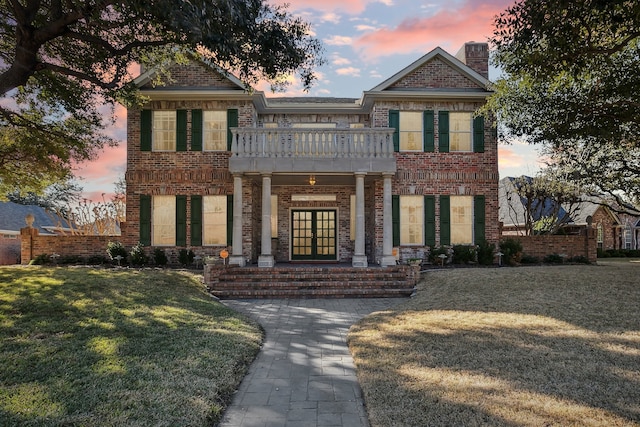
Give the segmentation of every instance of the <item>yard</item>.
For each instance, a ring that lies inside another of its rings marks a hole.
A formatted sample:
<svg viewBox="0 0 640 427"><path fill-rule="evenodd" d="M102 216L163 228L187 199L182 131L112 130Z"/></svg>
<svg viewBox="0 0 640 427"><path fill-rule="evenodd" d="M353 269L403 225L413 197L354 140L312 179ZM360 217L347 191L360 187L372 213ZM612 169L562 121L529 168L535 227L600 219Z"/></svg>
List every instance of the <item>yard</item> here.
<svg viewBox="0 0 640 427"><path fill-rule="evenodd" d="M352 328L349 337L372 426L448 426L452 425L531 426L640 426L640 263L603 261L597 266L569 266L442 270L426 272L417 296L394 310L369 316Z"/></svg>
<svg viewBox="0 0 640 427"><path fill-rule="evenodd" d="M218 421L224 408L260 347L262 333L258 326L211 299L195 276L175 271L75 268L5 267L0 270L0 424L25 426L92 425L131 425L144 426L211 425Z"/></svg>

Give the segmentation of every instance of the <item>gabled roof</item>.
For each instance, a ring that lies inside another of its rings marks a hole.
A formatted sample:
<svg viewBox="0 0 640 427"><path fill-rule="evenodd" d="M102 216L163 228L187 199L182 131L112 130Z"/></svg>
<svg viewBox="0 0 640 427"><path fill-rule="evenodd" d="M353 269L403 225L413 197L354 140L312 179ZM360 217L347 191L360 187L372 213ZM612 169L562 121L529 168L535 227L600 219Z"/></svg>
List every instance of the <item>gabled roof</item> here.
<svg viewBox="0 0 640 427"><path fill-rule="evenodd" d="M43 234L53 234L47 229L52 229L58 226L59 222L65 224L64 220L59 219L57 215L39 206L33 205L22 205L11 202L0 202L0 231L7 232L19 233L20 229L26 227L25 217L29 214L34 215L34 220L33 227L38 229Z"/></svg>
<svg viewBox="0 0 640 427"><path fill-rule="evenodd" d="M387 90L393 85L409 75L413 72L436 58L440 59L466 77L478 84L479 88L486 89L490 82L483 76L478 73L474 70L463 63L458 59L441 48L437 47L431 51L370 90L369 92L379 92Z"/></svg>

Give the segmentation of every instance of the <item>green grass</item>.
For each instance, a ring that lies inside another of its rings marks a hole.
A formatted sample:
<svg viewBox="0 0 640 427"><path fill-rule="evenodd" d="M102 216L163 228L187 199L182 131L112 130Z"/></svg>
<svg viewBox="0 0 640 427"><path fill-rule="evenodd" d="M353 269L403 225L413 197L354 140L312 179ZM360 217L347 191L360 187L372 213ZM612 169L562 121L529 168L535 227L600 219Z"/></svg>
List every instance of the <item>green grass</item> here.
<svg viewBox="0 0 640 427"><path fill-rule="evenodd" d="M604 262L597 266L570 266L475 269L455 269L425 272L416 297L391 311L374 314L362 320L350 330L349 340L372 426L537 426L640 426L640 262Z"/></svg>
<svg viewBox="0 0 640 427"><path fill-rule="evenodd" d="M210 298L197 277L176 271L75 268L0 267L0 421L1 425L40 426L78 425L95 426L127 425L132 426L194 426L215 424L259 349L263 335L258 326Z"/></svg>

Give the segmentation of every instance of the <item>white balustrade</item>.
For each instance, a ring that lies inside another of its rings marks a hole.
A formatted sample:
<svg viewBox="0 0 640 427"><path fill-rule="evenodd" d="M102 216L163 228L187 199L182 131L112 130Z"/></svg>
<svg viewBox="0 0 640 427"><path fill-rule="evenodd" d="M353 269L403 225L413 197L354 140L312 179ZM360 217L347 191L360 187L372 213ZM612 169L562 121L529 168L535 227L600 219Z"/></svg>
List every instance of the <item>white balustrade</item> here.
<svg viewBox="0 0 640 427"><path fill-rule="evenodd" d="M249 158L315 158L320 159L343 158L393 158L393 128L345 129L315 129L293 128L233 128L231 131L233 135L232 148L232 157Z"/></svg>

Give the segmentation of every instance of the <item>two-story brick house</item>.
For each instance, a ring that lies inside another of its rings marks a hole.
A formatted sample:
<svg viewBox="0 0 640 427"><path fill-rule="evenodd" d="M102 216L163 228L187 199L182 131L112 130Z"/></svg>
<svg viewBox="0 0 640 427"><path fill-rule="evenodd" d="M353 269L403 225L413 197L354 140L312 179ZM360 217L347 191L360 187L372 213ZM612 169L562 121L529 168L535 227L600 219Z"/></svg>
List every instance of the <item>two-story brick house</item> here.
<svg viewBox="0 0 640 427"><path fill-rule="evenodd" d="M152 70L136 79L142 93L151 100L142 110L128 110L127 213L125 243L162 247L175 254L180 248L191 248L197 253L217 255L223 249L230 251L230 264L271 267L277 262L346 262L358 267L395 265L398 260L424 256L431 247L458 244L476 244L483 240L498 242L498 172L496 139L490 121L473 115L488 97L488 46L483 43L467 43L455 57L438 47L358 98L272 98L259 91L249 91L234 77L222 74L216 67L198 61L171 69L173 82L161 87L151 86Z"/></svg>

